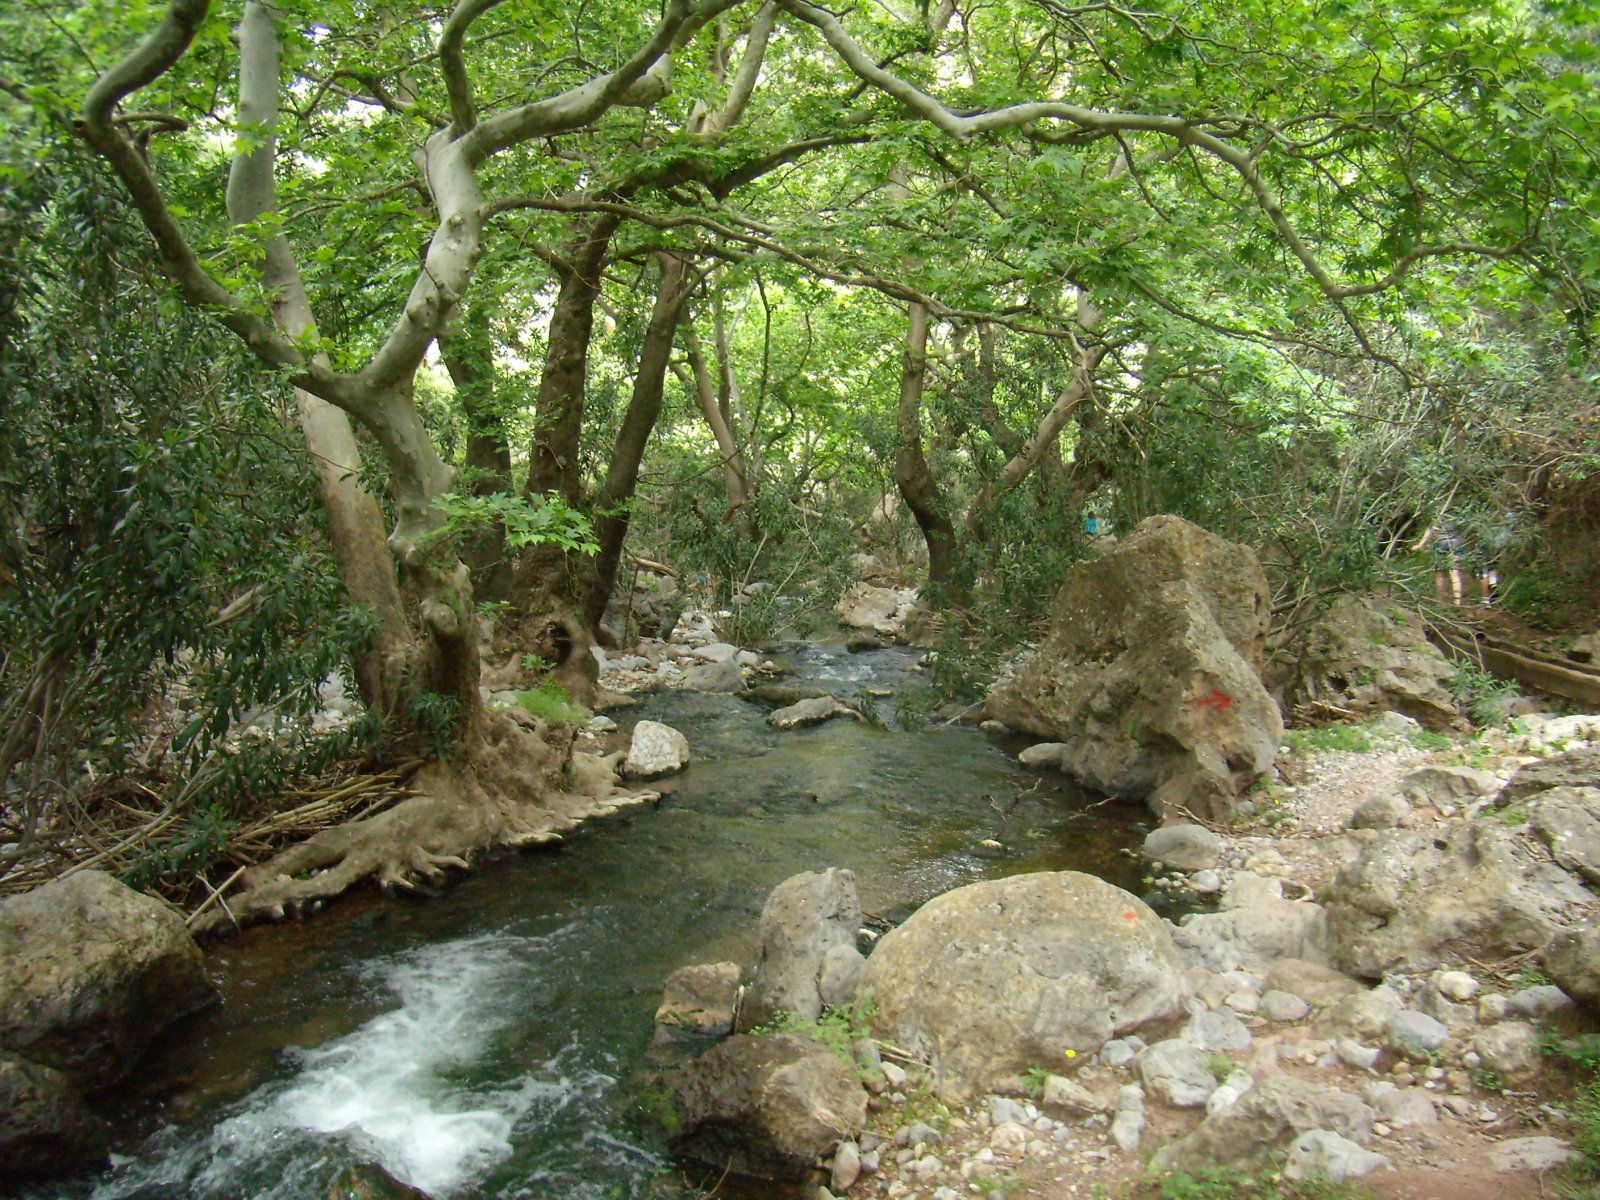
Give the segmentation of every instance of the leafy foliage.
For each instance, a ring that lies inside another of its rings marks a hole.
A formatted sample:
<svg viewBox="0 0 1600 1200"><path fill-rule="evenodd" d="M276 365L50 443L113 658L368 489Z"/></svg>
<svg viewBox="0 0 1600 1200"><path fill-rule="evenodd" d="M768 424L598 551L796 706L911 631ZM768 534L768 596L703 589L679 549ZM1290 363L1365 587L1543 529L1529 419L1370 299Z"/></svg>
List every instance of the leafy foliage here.
<svg viewBox="0 0 1600 1200"><path fill-rule="evenodd" d="M48 143L53 167L0 194L0 237L14 290L0 320L0 509L4 522L0 633L7 650L0 672L7 749L0 780L11 793L5 835L16 857L57 818L62 799L93 792L107 774L140 772L194 816L135 873L143 883L165 871L189 871L220 843L230 822L282 777L290 758L303 770L325 760L330 748L304 739L272 750L224 751L224 741L246 713L308 714L317 706L316 684L343 665L368 632L364 616L340 606L340 592L319 541L314 496L277 404L282 393L201 322L164 302L136 267L138 243L99 169L78 154ZM149 742L164 695L174 698L180 722L169 741Z"/></svg>
<svg viewBox="0 0 1600 1200"><path fill-rule="evenodd" d="M503 492L494 492L485 495L453 493L436 498L435 504L448 519L439 536L455 536L477 532L497 526L504 531L506 545L514 550L529 546L552 546L569 553L594 554L598 549L589 519L554 493L530 498Z"/></svg>

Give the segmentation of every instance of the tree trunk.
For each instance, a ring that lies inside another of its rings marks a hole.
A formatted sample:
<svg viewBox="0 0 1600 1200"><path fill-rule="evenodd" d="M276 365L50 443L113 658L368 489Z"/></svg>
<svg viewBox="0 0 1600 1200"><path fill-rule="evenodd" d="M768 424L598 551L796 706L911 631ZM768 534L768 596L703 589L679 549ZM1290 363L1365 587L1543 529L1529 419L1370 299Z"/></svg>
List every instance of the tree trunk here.
<svg viewBox="0 0 1600 1200"><path fill-rule="evenodd" d="M337 569L350 601L369 610L377 622L373 642L354 661L357 688L369 710L381 715L393 712L400 695L402 666L412 657L413 633L405 617L378 502L360 483L360 453L348 415L327 401L296 388L298 421L315 471ZM252 127L271 131L277 122L280 51L269 8L261 4L247 4L239 29L241 47L239 120ZM316 322L286 238L275 234L263 244L263 284L273 298L272 316L279 328L296 340L314 331ZM231 221L246 226L273 210L275 197L272 174L276 146L269 136L253 149L234 156L225 197Z"/></svg>
<svg viewBox="0 0 1600 1200"><path fill-rule="evenodd" d="M595 305L600 295L602 271L612 238L621 218L601 213L577 243L567 269L562 274L556 306L552 314L537 400L526 492L531 495L555 491L571 505L578 506L582 497L580 450L588 355L592 336Z"/></svg>
<svg viewBox="0 0 1600 1200"><path fill-rule="evenodd" d="M591 626L597 628L614 586L630 522L627 504L635 494L640 464L660 411L675 333L682 315L688 280L687 263L677 255L663 255L657 294L644 337L630 401L615 440L606 478L595 507L594 528L600 549L591 562L592 579L587 613Z"/></svg>
<svg viewBox="0 0 1600 1200"><path fill-rule="evenodd" d="M921 409L927 366L928 316L925 306L914 302L910 305L897 416L897 443L895 461L895 481L901 495L916 520L924 538L929 558L928 579L932 588L942 591L949 602L960 607L968 601L968 590L961 571L954 527L933 479L922 449Z"/></svg>
<svg viewBox="0 0 1600 1200"><path fill-rule="evenodd" d="M377 621L372 644L356 656L354 667L358 691L369 710L381 716L394 713L404 686L403 667L414 655L413 631L405 617L392 555L386 540L382 513L378 501L359 483L360 454L351 424L345 412L302 390L296 389L298 420L316 476L338 574L350 602L368 609Z"/></svg>
<svg viewBox="0 0 1600 1200"><path fill-rule="evenodd" d="M440 353L452 380L467 426L465 461L468 488L473 495L484 496L511 491L511 460L503 416L495 390L495 376L488 325L482 303L470 306L455 333L439 338ZM471 570L478 594L486 600L501 599L509 583L510 565L506 559L504 529L497 523L465 540L461 555Z"/></svg>
<svg viewBox="0 0 1600 1200"><path fill-rule="evenodd" d="M999 479L986 482L970 504L964 524L965 533L969 539L980 541L986 536L986 525L989 509L996 497L1015 488L1042 462L1054 457L1059 462L1059 438L1068 421L1093 395L1093 373L1107 352L1105 346L1095 345L1081 353L1070 380L1041 419L1027 445L1011 457L1002 469Z"/></svg>
<svg viewBox="0 0 1600 1200"><path fill-rule="evenodd" d="M698 339L691 326L685 326L684 339L693 375L693 384L699 405L716 442L723 469L727 507L723 518L728 519L743 509L749 499L748 480L744 459L713 380Z"/></svg>

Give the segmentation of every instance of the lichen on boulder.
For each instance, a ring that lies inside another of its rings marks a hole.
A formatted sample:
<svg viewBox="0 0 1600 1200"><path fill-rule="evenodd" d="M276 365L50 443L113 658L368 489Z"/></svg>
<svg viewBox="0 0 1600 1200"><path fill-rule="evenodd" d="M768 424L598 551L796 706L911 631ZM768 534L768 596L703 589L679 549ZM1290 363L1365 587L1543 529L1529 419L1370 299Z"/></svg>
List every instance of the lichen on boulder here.
<svg viewBox="0 0 1600 1200"><path fill-rule="evenodd" d="M1147 800L1158 816L1186 813L1209 819L1225 817L1239 793L1272 766L1283 733L1281 714L1258 677L1270 612L1268 586L1255 553L1172 515L1149 518L1110 551L1070 569L1055 599L1048 637L993 686L984 716L1062 745L1061 769L1106 795Z"/></svg>
<svg viewBox="0 0 1600 1200"><path fill-rule="evenodd" d="M1398 712L1434 729L1448 727L1460 717L1449 685L1455 669L1427 639L1422 622L1415 612L1379 595L1344 594L1338 597L1272 654L1264 672L1270 689L1279 696L1285 710L1302 719Z"/></svg>
<svg viewBox="0 0 1600 1200"><path fill-rule="evenodd" d="M1180 1014L1186 997L1182 960L1164 923L1142 902L1115 886L1078 872L1043 872L968 885L934 898L881 940L868 960L859 991L875 1005L874 1029L891 1042L926 1058L932 1065L938 1091L949 1100L965 1100L998 1081L1047 1063L1065 1071L1093 1054L1108 1040Z"/></svg>

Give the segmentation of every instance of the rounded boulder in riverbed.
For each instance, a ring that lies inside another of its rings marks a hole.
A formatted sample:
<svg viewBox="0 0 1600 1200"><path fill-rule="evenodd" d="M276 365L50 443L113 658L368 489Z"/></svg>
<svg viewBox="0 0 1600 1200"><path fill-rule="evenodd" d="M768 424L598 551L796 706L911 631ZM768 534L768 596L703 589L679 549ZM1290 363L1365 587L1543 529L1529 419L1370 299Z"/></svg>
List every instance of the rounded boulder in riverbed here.
<svg viewBox="0 0 1600 1200"><path fill-rule="evenodd" d="M1156 828L1146 837L1143 847L1143 855L1152 862L1180 871L1191 872L1215 868L1220 860L1221 840L1217 834L1197 824L1185 823Z"/></svg>
<svg viewBox="0 0 1600 1200"><path fill-rule="evenodd" d="M1000 1079L1046 1063L1068 1068L1084 1061L1110 1039L1181 1013L1186 994L1182 962L1166 926L1146 905L1128 893L1094 877L1076 872L1045 872L973 884L936 897L879 942L868 961L859 989L875 1003L877 1031L896 1044L929 1057L945 1099L963 1101Z"/></svg>

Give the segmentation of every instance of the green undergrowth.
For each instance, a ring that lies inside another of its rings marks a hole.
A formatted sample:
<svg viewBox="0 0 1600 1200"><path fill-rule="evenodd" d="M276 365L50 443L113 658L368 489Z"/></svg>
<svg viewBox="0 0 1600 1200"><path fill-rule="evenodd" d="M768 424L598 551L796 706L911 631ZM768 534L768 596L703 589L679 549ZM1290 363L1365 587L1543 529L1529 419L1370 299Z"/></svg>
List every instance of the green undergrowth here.
<svg viewBox="0 0 1600 1200"><path fill-rule="evenodd" d="M829 1050L845 1064L855 1076L863 1081L878 1078L876 1069L865 1066L855 1056L854 1049L858 1042L870 1039L872 1021L876 1014L876 1008L870 997L863 997L842 1008L825 1007L818 1018L814 1020L781 1011L772 1021L752 1029L752 1034L763 1035L786 1033L806 1038Z"/></svg>
<svg viewBox="0 0 1600 1200"><path fill-rule="evenodd" d="M582 707L574 703L566 689L555 683L546 682L534 688L517 693L518 704L533 717L544 720L580 723L588 721L592 714Z"/></svg>
<svg viewBox="0 0 1600 1200"><path fill-rule="evenodd" d="M1514 683L1501 680L1472 663L1458 662L1447 685L1454 700L1465 709L1476 726L1495 725L1504 719L1507 705L1521 694Z"/></svg>
<svg viewBox="0 0 1600 1200"><path fill-rule="evenodd" d="M1570 1107L1573 1119L1568 1134L1577 1156L1561 1169L1557 1194L1575 1200L1591 1200L1600 1194L1600 1034L1591 1033L1568 1039L1549 1033L1540 1046L1546 1055L1565 1064L1574 1075L1576 1081Z"/></svg>
<svg viewBox="0 0 1600 1200"><path fill-rule="evenodd" d="M1368 753L1378 749L1380 744L1392 737L1376 729L1369 723L1348 722L1315 726L1286 731L1284 741L1289 750L1296 753L1339 751L1354 753ZM1457 740L1445 732L1417 727L1403 736L1404 742L1416 749L1429 752L1441 752L1458 748Z"/></svg>
<svg viewBox="0 0 1600 1200"><path fill-rule="evenodd" d="M1374 750L1375 742L1371 729L1359 724L1332 724L1288 731L1285 735L1285 743L1291 751L1298 753L1340 751L1355 753L1365 753Z"/></svg>
<svg viewBox="0 0 1600 1200"><path fill-rule="evenodd" d="M1333 1183L1316 1179L1297 1181L1283 1178L1279 1165L1253 1169L1211 1166L1193 1172L1179 1171L1142 1183L1133 1200L1240 1200L1247 1197L1251 1200L1368 1200L1369 1192L1354 1185Z"/></svg>

